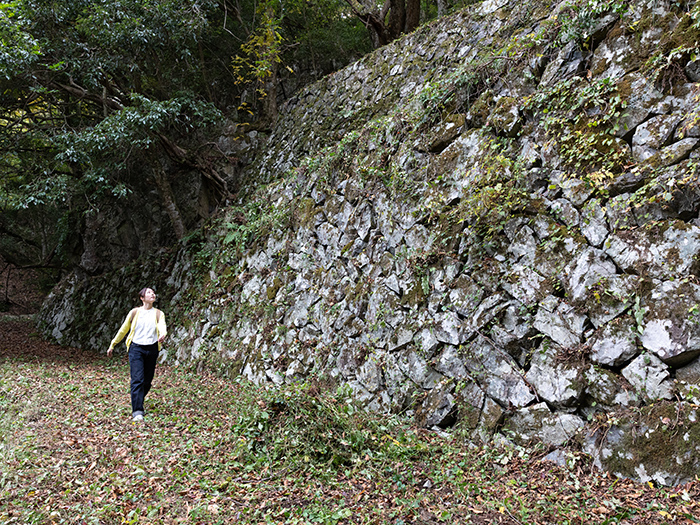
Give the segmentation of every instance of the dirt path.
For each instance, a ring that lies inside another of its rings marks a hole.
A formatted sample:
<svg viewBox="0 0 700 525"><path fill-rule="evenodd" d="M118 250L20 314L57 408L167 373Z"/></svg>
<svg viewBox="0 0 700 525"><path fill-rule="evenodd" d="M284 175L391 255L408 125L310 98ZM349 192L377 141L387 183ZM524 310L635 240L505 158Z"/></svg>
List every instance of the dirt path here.
<svg viewBox="0 0 700 525"><path fill-rule="evenodd" d="M75 348L61 346L47 342L35 329L32 315L18 315L0 314L0 358L16 358L24 360L74 360L78 362L85 363L100 360L100 356L95 353Z"/></svg>
<svg viewBox="0 0 700 525"><path fill-rule="evenodd" d="M24 315L36 312L40 307L47 292L41 288L43 283L48 275L35 269L20 269L5 261L0 255L0 314Z"/></svg>

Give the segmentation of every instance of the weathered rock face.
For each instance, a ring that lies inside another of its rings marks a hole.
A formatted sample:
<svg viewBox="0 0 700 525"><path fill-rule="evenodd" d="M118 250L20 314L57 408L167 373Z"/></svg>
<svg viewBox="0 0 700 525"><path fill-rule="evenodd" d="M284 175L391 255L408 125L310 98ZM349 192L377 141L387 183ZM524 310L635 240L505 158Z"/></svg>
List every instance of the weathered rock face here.
<svg viewBox="0 0 700 525"><path fill-rule="evenodd" d="M176 237L164 200L153 175L153 168L145 161L123 182L131 191L110 206L101 207L85 214L80 229L82 236L75 241L83 248L76 257L75 263L81 271L91 275L100 274L123 266L156 250L173 245ZM179 166L164 157L158 161L167 175L168 183L172 192L173 203L184 226L189 230L197 228L210 216L211 210L221 198L199 171ZM249 163L261 140L259 132L239 129L236 125L229 123L224 125L216 142L217 151L226 157L238 159L236 163L227 163L217 167L231 189L235 188L241 175L241 164ZM189 148L192 144L182 143Z"/></svg>
<svg viewBox="0 0 700 525"><path fill-rule="evenodd" d="M466 425L475 440L488 440L498 431L519 442L539 440L556 447L578 439L599 465L619 474L662 483L682 483L699 473L698 418L689 402L698 403L700 340L700 290L696 284L700 251L697 127L700 92L692 77L697 68L686 53L669 69L653 70L654 57L665 57L674 45L697 46L700 32L694 19L663 2L636 6L624 13L590 13L584 25L572 23L566 5L501 1L481 4L424 28L302 91L286 106L264 152L250 168L249 177L271 182L219 216L203 234L137 265L98 278L66 280L49 298L40 314L45 331L60 342L105 348L130 304L125 297L148 282L157 286L173 332L163 358L172 362L197 363L258 382L285 383L316 375L351 386L359 403L372 410L413 412L421 425L434 426Z"/></svg>
<svg viewBox="0 0 700 525"><path fill-rule="evenodd" d="M79 259L76 263L82 272L93 275L118 268L149 252L155 248L172 245L175 240L175 235L153 178L147 167L141 172L133 174L128 186L134 191L119 201L119 205L105 207L86 213L83 220L81 241L82 249ZM180 172L177 177L173 177L173 191L177 198L176 204L184 223L191 228L202 221L200 210L200 195L206 194L201 175L193 172ZM138 196L147 196L148 202L144 203Z"/></svg>

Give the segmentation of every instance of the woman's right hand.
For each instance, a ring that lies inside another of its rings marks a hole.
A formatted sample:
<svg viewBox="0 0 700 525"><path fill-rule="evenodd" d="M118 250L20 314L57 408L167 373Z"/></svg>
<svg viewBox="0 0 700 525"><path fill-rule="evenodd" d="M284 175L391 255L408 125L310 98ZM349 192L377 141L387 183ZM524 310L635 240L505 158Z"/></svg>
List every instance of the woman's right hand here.
<svg viewBox="0 0 700 525"><path fill-rule="evenodd" d="M113 349L111 348L109 348L107 352L107 356L111 358L111 357L113 353Z"/></svg>

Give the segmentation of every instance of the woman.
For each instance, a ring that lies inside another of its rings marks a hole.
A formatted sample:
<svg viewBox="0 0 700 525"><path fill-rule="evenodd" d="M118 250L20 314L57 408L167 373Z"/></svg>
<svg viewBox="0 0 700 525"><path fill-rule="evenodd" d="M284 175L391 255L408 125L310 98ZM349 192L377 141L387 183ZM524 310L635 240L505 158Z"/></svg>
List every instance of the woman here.
<svg viewBox="0 0 700 525"><path fill-rule="evenodd" d="M144 417L144 399L150 390L161 345L167 334L165 319L163 313L152 305L156 299L156 293L150 288L144 288L139 293L139 297L142 302L142 306L131 310L118 332L112 341L107 352L108 356L112 356L114 347L127 335L126 343L130 366L132 417L134 422L142 421Z"/></svg>

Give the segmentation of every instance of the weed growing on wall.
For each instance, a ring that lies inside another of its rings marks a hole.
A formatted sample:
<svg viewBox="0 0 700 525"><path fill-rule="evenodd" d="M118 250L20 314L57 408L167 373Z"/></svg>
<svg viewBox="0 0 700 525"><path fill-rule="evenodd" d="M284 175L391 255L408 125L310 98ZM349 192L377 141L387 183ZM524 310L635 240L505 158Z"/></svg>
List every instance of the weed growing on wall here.
<svg viewBox="0 0 700 525"><path fill-rule="evenodd" d="M697 59L700 52L700 9L696 3L691 12L684 14L674 29L662 38L660 44L655 51L644 64L642 71L654 81L660 84L664 89L675 82L685 83L687 80L683 68L688 61Z"/></svg>
<svg viewBox="0 0 700 525"><path fill-rule="evenodd" d="M243 205L229 208L221 224L224 234L222 242L225 249L227 257L239 258L252 242L276 229L281 228L289 218L289 211L285 208L277 208L271 203L263 199L256 199L247 202Z"/></svg>
<svg viewBox="0 0 700 525"><path fill-rule="evenodd" d="M585 1L572 2L567 5L561 17L561 25L558 37L559 42L564 43L571 41L577 42L582 49L588 45L588 40L594 31L601 17L607 13L613 13L619 16L622 16L629 11L629 2L618 0L611 1L599 0L583 0Z"/></svg>
<svg viewBox="0 0 700 525"><path fill-rule="evenodd" d="M700 125L700 85L696 84L695 89L695 94L694 99L695 105L695 109L687 115L684 121L678 131L680 138L684 138L689 131L696 126Z"/></svg>
<svg viewBox="0 0 700 525"><path fill-rule="evenodd" d="M481 64L477 63L463 64L446 76L435 81L426 83L423 89L418 96L421 110L414 115L415 130L419 130L428 125L435 123L445 112L449 112L466 110L481 94L488 87L489 67L493 64L492 59Z"/></svg>
<svg viewBox="0 0 700 525"><path fill-rule="evenodd" d="M591 81L578 77L561 81L555 85L541 90L526 99L525 108L542 121L550 142L558 146L560 156L565 168L577 176L595 183L601 178L601 174L622 172L629 161L628 148L619 145L614 135L627 104L622 98L616 85L608 78L598 79Z"/></svg>
<svg viewBox="0 0 700 525"><path fill-rule="evenodd" d="M477 57L456 67L454 71L432 82L427 82L418 97L422 111L415 115L416 129L435 122L446 113L468 111L484 92L499 82L508 79L516 72L519 77L524 72L526 79L532 79L537 75L536 70L543 57L552 55L570 41L583 50L591 45L590 39L601 16L607 12L622 16L629 10L628 2L621 1L605 2L599 0L569 1L555 16L542 20L535 32L522 32L521 17L506 20L506 24L499 32L499 37L483 47ZM537 9L534 4L530 9Z"/></svg>
<svg viewBox="0 0 700 525"><path fill-rule="evenodd" d="M468 193L458 206L457 212L462 220L474 228L475 233L485 240L490 240L502 232L505 225L513 216L523 213L531 203L531 198L526 186L525 173L519 161L512 158L506 152L509 145L509 139L501 139L493 137L491 140L489 153L467 174L467 179L471 182Z"/></svg>
<svg viewBox="0 0 700 525"><path fill-rule="evenodd" d="M292 173L301 184L300 193L308 195L312 188L330 194L334 192L338 183L351 178L362 188L369 188L378 183L382 185L393 194L408 190L413 185L407 174L394 160L394 156L409 132L408 125L401 114L370 120L361 129L346 133L336 144L329 146L312 156L306 157Z"/></svg>

